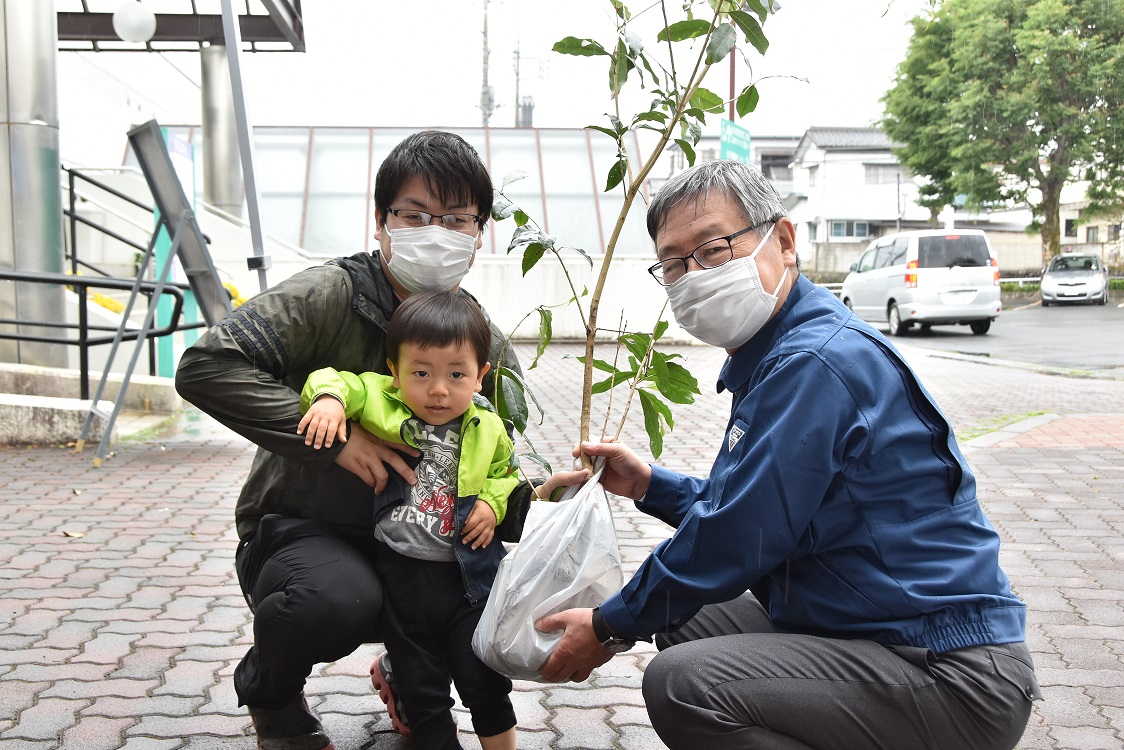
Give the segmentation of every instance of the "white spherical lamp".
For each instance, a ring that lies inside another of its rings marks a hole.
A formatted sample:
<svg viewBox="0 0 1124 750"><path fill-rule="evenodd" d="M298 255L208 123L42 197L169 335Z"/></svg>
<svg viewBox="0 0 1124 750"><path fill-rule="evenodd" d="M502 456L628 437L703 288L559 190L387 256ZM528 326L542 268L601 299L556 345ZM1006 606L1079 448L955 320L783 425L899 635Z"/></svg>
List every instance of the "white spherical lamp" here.
<svg viewBox="0 0 1124 750"><path fill-rule="evenodd" d="M113 14L112 22L115 33L123 40L129 42L145 43L152 39L156 29L157 21L154 13L139 0L128 0Z"/></svg>

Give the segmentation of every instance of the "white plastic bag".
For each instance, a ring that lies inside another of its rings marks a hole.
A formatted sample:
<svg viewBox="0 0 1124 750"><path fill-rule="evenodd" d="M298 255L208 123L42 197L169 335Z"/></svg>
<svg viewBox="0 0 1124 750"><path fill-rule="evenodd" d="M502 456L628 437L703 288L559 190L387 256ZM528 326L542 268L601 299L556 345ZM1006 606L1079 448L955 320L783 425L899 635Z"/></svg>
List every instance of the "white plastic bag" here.
<svg viewBox="0 0 1124 750"><path fill-rule="evenodd" d="M542 633L534 629L534 622L541 617L571 608L596 606L621 589L623 575L615 531L606 494L597 473L583 485L568 488L557 507L541 523L525 533L516 548L502 560L494 584L472 641L474 652L488 665L508 678L541 681L538 671L562 637L562 632Z"/></svg>

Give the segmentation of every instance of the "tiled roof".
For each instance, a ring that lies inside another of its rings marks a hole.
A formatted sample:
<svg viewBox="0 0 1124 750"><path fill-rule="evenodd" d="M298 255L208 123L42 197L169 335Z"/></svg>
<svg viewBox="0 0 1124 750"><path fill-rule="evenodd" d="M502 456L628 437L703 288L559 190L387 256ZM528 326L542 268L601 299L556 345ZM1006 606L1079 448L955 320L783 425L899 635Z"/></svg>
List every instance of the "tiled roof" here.
<svg viewBox="0 0 1124 750"><path fill-rule="evenodd" d="M854 150L889 149L892 145L888 137L877 127L823 127L813 126L807 130L806 135L815 145L824 150Z"/></svg>

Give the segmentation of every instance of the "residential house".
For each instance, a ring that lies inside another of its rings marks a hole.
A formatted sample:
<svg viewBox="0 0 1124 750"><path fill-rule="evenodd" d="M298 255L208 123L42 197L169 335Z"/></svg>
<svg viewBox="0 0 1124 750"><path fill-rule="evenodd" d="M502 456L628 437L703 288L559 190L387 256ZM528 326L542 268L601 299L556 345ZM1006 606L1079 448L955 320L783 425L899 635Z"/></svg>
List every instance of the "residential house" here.
<svg viewBox="0 0 1124 750"><path fill-rule="evenodd" d="M1088 201L1084 198L1088 183L1082 182L1067 186L1062 193L1060 211L1062 253L1091 253L1097 255L1109 266L1120 266L1124 261L1124 237L1122 233L1122 214L1110 215L1093 215L1088 212Z"/></svg>
<svg viewBox="0 0 1124 750"><path fill-rule="evenodd" d="M808 129L800 140L793 157L794 196L790 199L791 217L797 229L797 248L804 271L820 273L846 273L871 239L893 231L929 227L930 212L916 203L918 182L904 170L892 152L890 139L877 127L815 127Z"/></svg>

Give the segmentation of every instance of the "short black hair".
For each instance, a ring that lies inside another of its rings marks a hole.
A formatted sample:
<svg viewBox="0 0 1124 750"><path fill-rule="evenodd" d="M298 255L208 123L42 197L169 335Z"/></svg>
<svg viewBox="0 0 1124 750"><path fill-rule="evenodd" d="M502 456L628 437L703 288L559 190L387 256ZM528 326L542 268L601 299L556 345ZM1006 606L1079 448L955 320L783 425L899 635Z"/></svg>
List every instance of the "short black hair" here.
<svg viewBox="0 0 1124 750"><path fill-rule="evenodd" d="M386 334L385 346L388 359L397 365L401 346L408 343L425 349L466 343L473 349L480 369L488 362L492 338L491 325L479 304L472 296L458 290L421 292L410 295L397 309L390 319Z"/></svg>
<svg viewBox="0 0 1124 750"><path fill-rule="evenodd" d="M394 147L380 165L376 174L374 197L376 215L380 225L385 224L391 205L408 179L418 175L424 180L429 191L445 204L455 203L476 204L481 227L485 226L492 209L493 199L493 188L490 176L476 150L461 137L452 133L434 130L425 130L409 136Z"/></svg>

